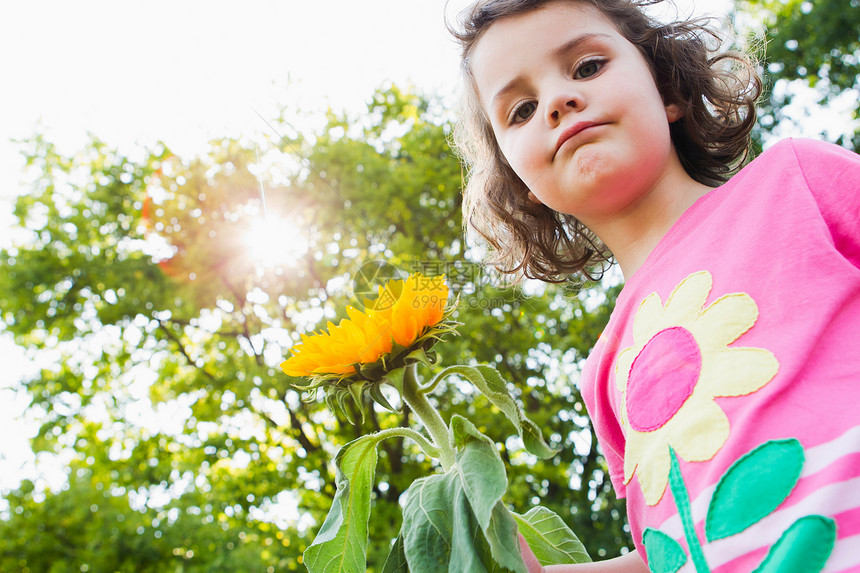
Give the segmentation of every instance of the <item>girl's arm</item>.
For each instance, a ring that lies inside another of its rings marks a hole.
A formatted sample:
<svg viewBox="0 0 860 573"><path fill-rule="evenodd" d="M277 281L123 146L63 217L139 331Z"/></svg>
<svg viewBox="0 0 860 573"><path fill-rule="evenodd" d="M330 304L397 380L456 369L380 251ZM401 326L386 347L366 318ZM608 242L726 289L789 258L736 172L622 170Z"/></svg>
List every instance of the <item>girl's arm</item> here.
<svg viewBox="0 0 860 573"><path fill-rule="evenodd" d="M547 566L543 568L544 573L649 573L649 569L639 556L635 550L627 554L613 559L577 565L561 565Z"/></svg>
<svg viewBox="0 0 860 573"><path fill-rule="evenodd" d="M575 565L563 565L541 566L524 539L520 535L519 542L523 558L527 566L529 573L649 573L649 569L635 550L627 554L613 559L590 563Z"/></svg>

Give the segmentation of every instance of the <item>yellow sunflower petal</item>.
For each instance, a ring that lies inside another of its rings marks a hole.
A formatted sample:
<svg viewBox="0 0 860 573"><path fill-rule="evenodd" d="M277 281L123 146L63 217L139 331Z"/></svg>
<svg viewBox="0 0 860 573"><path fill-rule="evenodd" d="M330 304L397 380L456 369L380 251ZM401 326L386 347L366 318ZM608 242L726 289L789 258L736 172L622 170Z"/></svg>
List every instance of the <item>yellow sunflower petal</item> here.
<svg viewBox="0 0 860 573"><path fill-rule="evenodd" d="M392 333L395 341L402 346L406 347L412 344L418 338L418 322L414 316L403 316L392 322Z"/></svg>
<svg viewBox="0 0 860 573"><path fill-rule="evenodd" d="M337 325L329 320L325 330L311 335L301 335L301 342L292 347L292 356L282 363L282 370L291 376L307 376L331 374L348 375L355 371L355 365L375 362L392 352L394 342L408 348L429 328L443 319L448 292L443 276L429 278L416 273L405 280L392 280L378 288L378 298L370 304L367 310L363 311L350 306L346 309L348 318L342 319Z"/></svg>

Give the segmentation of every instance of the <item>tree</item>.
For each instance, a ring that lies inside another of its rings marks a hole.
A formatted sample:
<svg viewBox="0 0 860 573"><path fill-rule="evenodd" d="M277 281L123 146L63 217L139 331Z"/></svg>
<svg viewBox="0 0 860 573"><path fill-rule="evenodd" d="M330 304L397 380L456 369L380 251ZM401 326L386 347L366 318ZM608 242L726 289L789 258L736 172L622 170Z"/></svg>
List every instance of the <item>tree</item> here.
<svg viewBox="0 0 860 573"><path fill-rule="evenodd" d="M25 384L43 424L32 446L39 452L71 452L68 488L53 493L28 482L6 496L10 509L0 522L0 568L39 571L139 571L302 570L300 557L328 509L334 490L332 452L360 433L357 427L334 417L320 400L305 403L276 366L298 337L344 315L346 303L360 304L361 266L379 260L405 271L446 272L460 299L460 336L439 346L442 364L483 361L499 368L524 396L529 415L563 451L553 460L537 461L523 454L502 416L455 379L446 380L442 409L450 414L468 411L499 444L510 469L508 503L522 513L538 499L564 518L596 557L613 556L626 544L622 504L614 496L576 385L580 364L604 325L616 290L543 288L538 297L499 288L467 256L461 233L460 202L461 168L447 144L450 127L439 102L390 87L375 93L366 114L356 120L330 113L325 128L309 136L274 138L260 162L253 141L222 139L205 156L186 160L160 145L137 158L124 156L97 139L73 157L65 157L40 135L27 142L24 154L34 175L32 192L18 200L15 213L31 239L1 253L0 308L8 332L49 366ZM377 572L399 527L398 495L431 464L407 443L382 444L374 500L368 567ZM390 427L411 414L375 408L362 423L365 429Z"/></svg>
<svg viewBox="0 0 860 573"><path fill-rule="evenodd" d="M819 135L830 139L835 143L860 151L860 49L860 7L856 0L739 0L736 6L736 20L750 20L765 30L766 52L765 65L767 82L770 89L761 103L759 116L760 126L759 138L765 137L782 126L807 122L810 118L809 111L791 117L785 110L803 87L814 88L818 105L826 109L835 99L847 97L850 105L849 114L853 124L853 133L828 135L819 128Z"/></svg>

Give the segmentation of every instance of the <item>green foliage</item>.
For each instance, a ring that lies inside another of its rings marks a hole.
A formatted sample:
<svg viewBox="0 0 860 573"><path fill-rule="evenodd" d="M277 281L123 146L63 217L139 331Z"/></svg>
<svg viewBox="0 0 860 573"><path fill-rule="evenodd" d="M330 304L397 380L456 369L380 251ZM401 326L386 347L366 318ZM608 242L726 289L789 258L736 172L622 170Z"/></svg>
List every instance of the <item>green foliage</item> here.
<svg viewBox="0 0 860 573"><path fill-rule="evenodd" d="M123 562L152 563L151 570L216 570L217 560L241 560L232 570L302 570L301 556L325 518L336 491L335 469L328 463L336 450L364 434L406 425L414 414L365 404L366 418L357 426L335 420L322 399L305 404L276 366L292 342L342 315L351 298L350 278L365 261L383 259L405 271L447 272L462 302L456 316L462 335L438 347L441 364L487 363L513 382L512 394L559 455L543 460L523 451L521 442L500 419L510 413L472 390L461 376L446 377L431 398L442 411L466 417L496 444L507 469L509 502L521 514L540 502L559 515L597 557L611 557L627 544L622 502L615 499L576 385L580 364L604 327L615 293L589 287L574 293L548 286L536 296L494 288L483 271L468 261L461 233L460 203L461 169L447 144L450 127L437 102L392 88L376 94L365 116L355 119L333 116L320 133L272 141L259 169L252 141L220 139L200 158L180 158L163 146L127 156L97 140L68 157L39 135L23 144L32 185L15 207L19 225L30 239L0 252L0 314L6 329L45 369L24 384L41 427L32 445L46 457L62 452L71 459L70 488L54 493L24 486L5 495L10 510L3 516L2 569L40 571L91 564L97 524L142 523L149 540L130 527L122 555L105 551L100 570L123 570ZM380 571L391 548L401 510L398 501L410 484L435 466L413 441L387 440L379 444L376 477L370 496L375 524L369 531L367 571ZM263 214L257 172L267 190L268 215L298 230L269 254L270 266L254 256L244 236L259 227ZM98 513L78 516L74 539L58 533L63 517L56 505L99 506Z"/></svg>
<svg viewBox="0 0 860 573"><path fill-rule="evenodd" d="M808 123L809 117L788 116L784 109L793 99L796 91L784 85L774 90L778 83L797 82L817 89L819 106L827 108L830 101L849 90L860 91L860 5L854 0L738 0L736 10L746 18L750 17L765 29L766 53L766 80L771 89L762 102L759 116L760 122L759 138L773 131L780 125ZM851 138L837 137L834 142L858 151L860 147L860 131L856 130ZM852 120L860 120L860 103L855 96L855 103L849 112Z"/></svg>
<svg viewBox="0 0 860 573"><path fill-rule="evenodd" d="M26 494L34 486L27 481L18 492L8 496L7 500L14 509L14 518L0 521L0 571L78 572L83 570L160 573L164 571L209 572L228 572L252 570L261 566L285 567L285 563L274 555L261 560L261 551L266 540L274 539L277 532L267 528L242 528L228 522L202 521L190 512L165 512L152 509L130 510L126 497L93 483L87 471L76 471L70 478L69 488L38 501Z"/></svg>
<svg viewBox="0 0 860 573"><path fill-rule="evenodd" d="M534 426L516 405L497 371L483 367L448 367L423 387L416 377L417 363L406 367L397 387L404 403L411 407L433 442L409 428L393 428L363 436L341 448L335 457L337 491L326 519L304 557L310 573L360 573L366 570L366 551L370 513L370 495L377 458L377 444L387 437L410 437L418 443L426 454L440 459L444 473L436 473L415 480L404 495L402 528L382 569L429 573L441 570L468 571L508 571L526 573L517 538L517 519L502 502L507 486L506 469L493 441L462 416L454 414L448 428L426 397L446 375L458 373L473 381L482 393L490 393L492 403L511 404L518 430ZM544 511L537 527L525 521L543 556L559 557L558 564L575 563L589 560L587 553L564 551L559 548L583 549L578 539L555 514L544 508L534 508ZM552 455L538 432L537 441ZM547 532L546 524L555 528Z"/></svg>

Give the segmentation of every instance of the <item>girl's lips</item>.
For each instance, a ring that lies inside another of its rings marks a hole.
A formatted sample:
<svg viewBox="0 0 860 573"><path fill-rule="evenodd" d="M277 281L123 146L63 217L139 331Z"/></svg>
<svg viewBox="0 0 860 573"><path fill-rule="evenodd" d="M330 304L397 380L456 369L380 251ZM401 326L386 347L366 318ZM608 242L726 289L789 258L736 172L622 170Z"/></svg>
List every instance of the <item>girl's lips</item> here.
<svg viewBox="0 0 860 573"><path fill-rule="evenodd" d="M592 121L581 121L583 122L578 122L563 131L557 141L555 152L557 154L562 145L567 141L578 134L587 129L598 126L604 125L604 123Z"/></svg>

